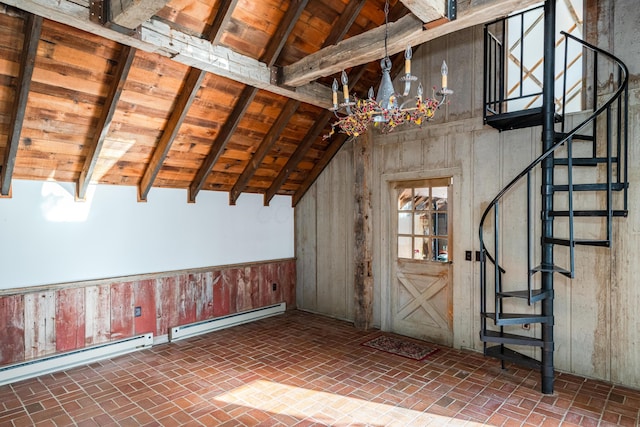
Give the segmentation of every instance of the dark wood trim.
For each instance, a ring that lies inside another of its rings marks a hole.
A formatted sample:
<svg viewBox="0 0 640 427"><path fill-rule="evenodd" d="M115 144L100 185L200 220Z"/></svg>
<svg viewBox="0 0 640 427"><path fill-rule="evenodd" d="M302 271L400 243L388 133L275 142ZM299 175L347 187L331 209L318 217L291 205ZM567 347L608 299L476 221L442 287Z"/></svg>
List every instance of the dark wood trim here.
<svg viewBox="0 0 640 427"><path fill-rule="evenodd" d="M282 132L289 121L298 109L300 102L293 100L289 100L284 107L262 142L256 151L251 157L247 165L231 190L229 194L229 204L234 205L240 195L244 190L259 167L273 146L278 140Z"/></svg>
<svg viewBox="0 0 640 427"><path fill-rule="evenodd" d="M120 53L118 61L118 67L114 76L114 80L105 99L101 114L97 124L94 136L88 145L87 153L77 184L76 197L80 200L84 199L102 148L107 134L121 94L123 89L135 55L136 49L129 46L124 46Z"/></svg>
<svg viewBox="0 0 640 427"><path fill-rule="evenodd" d="M7 196L10 192L13 172L20 139L21 131L24 120L26 108L37 52L37 48L42 28L43 18L29 13L25 23L25 32L19 72L17 80L17 89L12 107L11 117L8 134L7 144L5 148L4 157L1 169L1 180L0 195Z"/></svg>
<svg viewBox="0 0 640 427"><path fill-rule="evenodd" d="M373 244L372 237L372 206L371 197L372 171L372 155L371 151L373 139L370 131L355 139L354 148L354 195L355 199L354 222L355 235L354 246L354 292L355 296L354 307L354 326L359 329L366 330L371 327L373 318L373 282L372 259Z"/></svg>
<svg viewBox="0 0 640 427"><path fill-rule="evenodd" d="M196 196L201 189L214 166L243 117L258 91L256 87L246 86L239 97L237 102L233 110L223 125L210 149L209 153L202 164L189 188L188 202L195 203Z"/></svg>

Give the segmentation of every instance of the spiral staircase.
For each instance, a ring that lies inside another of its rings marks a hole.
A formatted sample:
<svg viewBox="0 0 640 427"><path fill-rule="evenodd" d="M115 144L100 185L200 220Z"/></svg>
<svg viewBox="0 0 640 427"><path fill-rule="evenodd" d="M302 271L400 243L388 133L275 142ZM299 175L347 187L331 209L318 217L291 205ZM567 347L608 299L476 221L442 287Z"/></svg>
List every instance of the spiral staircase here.
<svg viewBox="0 0 640 427"><path fill-rule="evenodd" d="M506 112L509 101L505 88L505 40L509 19L526 19L518 16L496 21L485 26L485 123L503 131L519 128L542 125L542 153L501 190L490 203L482 215L479 228L480 249L481 321L480 339L484 344L484 354L502 360L502 368L508 362L540 370L542 393L553 393L554 312L554 275L575 276L575 257L577 248L582 245L611 247L614 217L627 217L627 114L627 88L628 72L626 66L615 56L564 31L564 86L561 97L555 98L556 77L555 64L555 6L548 0L544 6L545 30L543 91L539 94L516 93L515 98L534 96L542 97L542 106ZM567 99L566 69L570 66L567 52L576 46L582 51L583 68L588 78L583 83L583 97L590 105L586 118L569 130L564 109ZM504 215L514 214L514 205L523 205L522 231L504 230ZM510 248L527 245L522 254L512 254ZM504 244L510 238L521 239L520 245ZM592 230L579 222L587 220L593 223ZM514 260L519 260L523 265L514 267ZM556 108L557 99L562 107Z"/></svg>

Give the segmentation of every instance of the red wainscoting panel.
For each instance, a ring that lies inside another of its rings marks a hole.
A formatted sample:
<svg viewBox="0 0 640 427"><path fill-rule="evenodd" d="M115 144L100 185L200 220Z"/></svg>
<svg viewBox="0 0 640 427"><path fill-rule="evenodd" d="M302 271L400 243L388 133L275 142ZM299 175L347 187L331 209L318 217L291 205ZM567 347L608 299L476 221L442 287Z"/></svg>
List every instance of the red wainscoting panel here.
<svg viewBox="0 0 640 427"><path fill-rule="evenodd" d="M12 295L8 296L0 297L0 344L0 364L10 364L24 360L25 347L24 336L24 295Z"/></svg>
<svg viewBox="0 0 640 427"><path fill-rule="evenodd" d="M170 327L227 315L285 301L290 309L295 305L295 259L290 259L239 266L219 267L191 272L164 273L151 278L113 280L88 284L53 285L47 290L17 289L14 294L0 295L0 366L57 352L64 352L91 345L151 332L156 336L167 335ZM135 318L135 307L141 307L141 316Z"/></svg>
<svg viewBox="0 0 640 427"><path fill-rule="evenodd" d="M134 318L134 335L138 335L150 332L156 334L156 279L148 279L135 282L134 293L134 307L141 307L141 315ZM167 326L166 330L171 326Z"/></svg>
<svg viewBox="0 0 640 427"><path fill-rule="evenodd" d="M88 286L85 290L85 295L86 299L85 306L85 346L107 342L111 339L111 328L110 317L111 313L110 304L110 285L101 285L99 286Z"/></svg>
<svg viewBox="0 0 640 427"><path fill-rule="evenodd" d="M55 328L55 292L51 291L47 291L28 294L24 296L24 324L30 326L25 328L24 333L24 340L25 348L24 355L25 359L33 359L50 354L55 353L56 349Z"/></svg>
<svg viewBox="0 0 640 427"><path fill-rule="evenodd" d="M229 281L227 280L225 272L216 272L214 277L213 286L213 303L214 317L218 317L228 315L230 312L230 302Z"/></svg>
<svg viewBox="0 0 640 427"><path fill-rule="evenodd" d="M56 351L61 352L73 350L84 346L85 336L85 288L67 288L58 290L56 301Z"/></svg>
<svg viewBox="0 0 640 427"><path fill-rule="evenodd" d="M124 283L113 283L110 287L111 326L110 324L111 339L116 340L130 337L134 335L134 324L133 320L134 316L134 296L133 294L134 284L129 281Z"/></svg>

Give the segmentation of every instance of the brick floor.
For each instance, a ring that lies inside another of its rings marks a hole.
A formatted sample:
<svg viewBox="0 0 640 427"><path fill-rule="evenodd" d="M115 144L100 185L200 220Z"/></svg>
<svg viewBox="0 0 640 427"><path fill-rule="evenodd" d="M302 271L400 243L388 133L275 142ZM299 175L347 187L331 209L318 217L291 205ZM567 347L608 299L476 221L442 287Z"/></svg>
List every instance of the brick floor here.
<svg viewBox="0 0 640 427"><path fill-rule="evenodd" d="M440 347L438 352L419 362L366 347L360 343L379 335L379 331L358 332L348 323L299 311L293 312L174 343L165 344L117 358L0 387L0 426L160 426L438 426L442 425L479 426L640 426L640 391L566 374L557 374L553 396L539 393L538 372L509 366L504 372L498 362L475 353Z"/></svg>

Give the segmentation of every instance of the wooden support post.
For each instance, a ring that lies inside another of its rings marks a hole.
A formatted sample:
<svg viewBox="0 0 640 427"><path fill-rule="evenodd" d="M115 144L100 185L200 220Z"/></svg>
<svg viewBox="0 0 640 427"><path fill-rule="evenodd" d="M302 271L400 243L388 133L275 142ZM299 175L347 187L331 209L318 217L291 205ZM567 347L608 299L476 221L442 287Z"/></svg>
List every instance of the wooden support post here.
<svg viewBox="0 0 640 427"><path fill-rule="evenodd" d="M355 242L354 247L355 251L354 258L355 262L354 293L355 304L354 317L354 326L359 329L367 330L372 324L373 281L372 266L372 250L373 244L372 240L371 193L370 189L372 173L371 149L372 141L371 131L354 140L354 166L355 176L354 185L355 207L354 215L355 225Z"/></svg>

